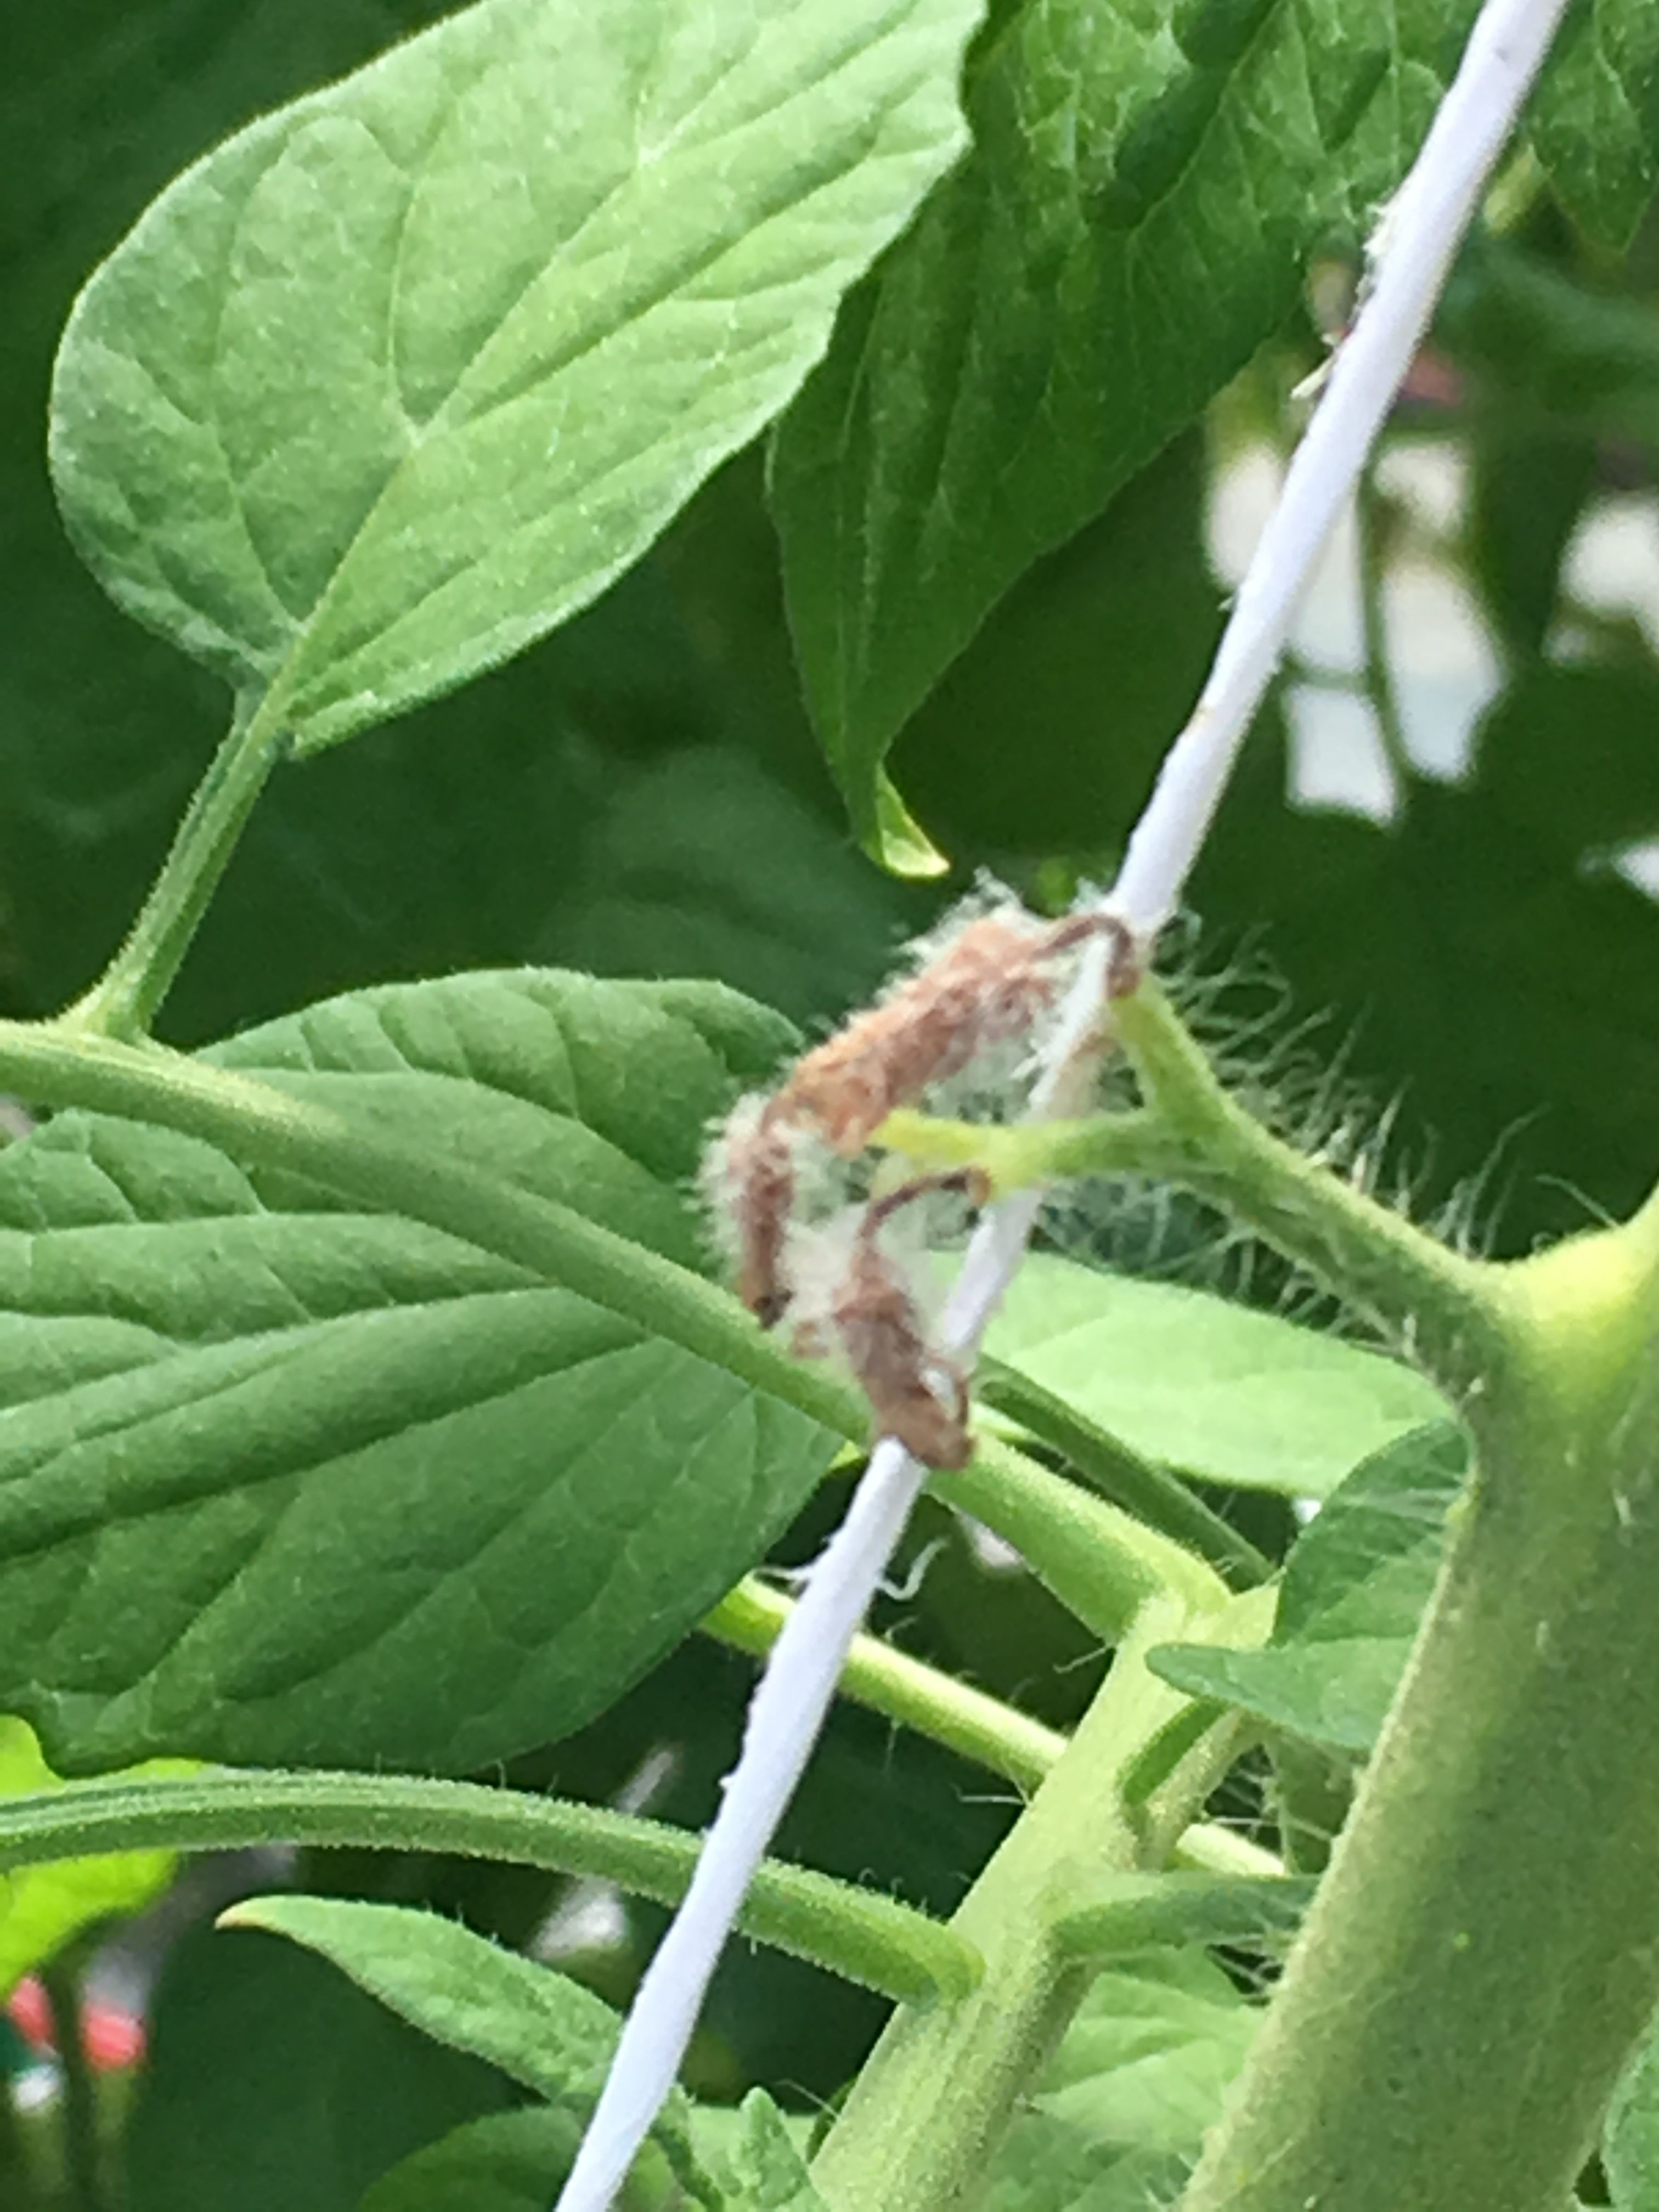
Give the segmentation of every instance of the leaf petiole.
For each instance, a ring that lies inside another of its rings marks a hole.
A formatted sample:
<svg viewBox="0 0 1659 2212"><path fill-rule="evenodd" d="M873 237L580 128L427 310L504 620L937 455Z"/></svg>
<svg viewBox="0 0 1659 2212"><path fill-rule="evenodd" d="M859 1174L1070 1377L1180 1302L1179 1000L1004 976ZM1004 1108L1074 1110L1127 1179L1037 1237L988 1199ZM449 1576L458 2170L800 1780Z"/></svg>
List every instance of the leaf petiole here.
<svg viewBox="0 0 1659 2212"><path fill-rule="evenodd" d="M321 1846L447 1852L608 1881L631 1893L671 1905L682 1896L696 1860L699 1838L660 1823L585 1804L450 1781L349 1772L216 1771L181 1778L78 1784L0 1801L0 1869L133 1849L227 1850L279 1840ZM885 1896L799 1867L768 1861L757 1876L738 1924L749 1936L896 1999L926 2004L940 1996L961 1996L976 1984L980 1966L970 1946L946 1927Z"/></svg>
<svg viewBox="0 0 1659 2212"><path fill-rule="evenodd" d="M1067 1738L1015 1709L869 1634L855 1636L839 1682L840 1695L935 1741L1024 1789L1036 1789L1065 1751ZM752 1576L745 1577L701 1624L702 1632L733 1649L760 1657L771 1650L797 1601Z"/></svg>
<svg viewBox="0 0 1659 2212"><path fill-rule="evenodd" d="M281 701L276 688L239 702L232 724L196 789L158 876L125 941L94 984L57 1018L56 1027L135 1043L145 1037L176 976L251 814L286 748Z"/></svg>

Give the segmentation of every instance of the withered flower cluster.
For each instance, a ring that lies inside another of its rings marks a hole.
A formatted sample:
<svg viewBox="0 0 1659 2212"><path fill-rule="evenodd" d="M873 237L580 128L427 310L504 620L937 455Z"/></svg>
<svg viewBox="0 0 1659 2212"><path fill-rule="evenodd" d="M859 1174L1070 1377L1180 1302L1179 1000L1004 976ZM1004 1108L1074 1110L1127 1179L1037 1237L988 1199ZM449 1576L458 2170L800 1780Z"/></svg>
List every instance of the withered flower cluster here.
<svg viewBox="0 0 1659 2212"><path fill-rule="evenodd" d="M868 1399L878 1433L895 1436L926 1465L961 1468L970 1455L966 1376L930 1333L924 1284L883 1236L896 1215L938 1192L957 1192L975 1207L987 1198L984 1178L973 1170L918 1176L818 1218L810 1167L857 1162L887 1118L1018 1045L1026 1048L1012 1079L1028 1079L1039 1065L1038 1037L1066 981L1066 957L1103 933L1109 938L1109 996L1123 995L1139 981L1136 947L1121 921L1096 910L1045 922L1004 894L988 908L983 896L917 949L911 966L877 1002L798 1060L777 1090L742 1098L712 1144L706 1182L717 1232L733 1261L739 1297L768 1329L792 1320L792 1347L806 1357L840 1356Z"/></svg>

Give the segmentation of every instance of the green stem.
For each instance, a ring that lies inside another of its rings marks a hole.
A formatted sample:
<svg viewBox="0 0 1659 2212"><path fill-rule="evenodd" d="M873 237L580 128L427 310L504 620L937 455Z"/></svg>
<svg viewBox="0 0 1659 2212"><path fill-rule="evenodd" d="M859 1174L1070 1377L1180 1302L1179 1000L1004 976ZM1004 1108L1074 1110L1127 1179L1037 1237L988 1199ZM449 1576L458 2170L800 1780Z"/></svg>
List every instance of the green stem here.
<svg viewBox="0 0 1659 2212"><path fill-rule="evenodd" d="M1403 799L1416 775L1407 747L1388 644L1385 614L1386 547L1383 537L1388 516L1372 471L1369 469L1360 486L1358 504L1358 543L1366 690L1376 721L1384 755Z"/></svg>
<svg viewBox="0 0 1659 2212"><path fill-rule="evenodd" d="M1054 1595L1108 1644L1116 1644L1146 1601L1160 1592L1171 1592L1197 1608L1214 1608L1228 1598L1226 1584L1204 1560L1108 1502L1079 1487L996 1438L981 1434L970 1465L957 1473L933 1472L929 1487L936 1497L978 1519L1013 1546Z"/></svg>
<svg viewBox="0 0 1659 2212"><path fill-rule="evenodd" d="M1054 1925L1054 1940L1061 1951L1077 1958L1105 1960L1151 1948L1245 1942L1293 1935L1310 1905L1317 1884L1309 1877L1231 1878L1182 1873L1117 1876L1103 1883L1097 1898L1074 1906Z"/></svg>
<svg viewBox="0 0 1659 2212"><path fill-rule="evenodd" d="M997 1699L870 1636L856 1636L839 1682L839 1694L935 1741L1026 1790L1035 1790L1065 1752L1067 1738ZM703 1633L750 1656L763 1656L775 1643L795 1601L749 1576L700 1624Z"/></svg>
<svg viewBox="0 0 1659 2212"><path fill-rule="evenodd" d="M70 2200L76 2212L104 2212L105 2195L102 2179L96 2086L85 2049L81 1994L74 1974L61 1961L43 1967L40 1975L51 2014L53 2038L63 2076L62 2124L64 2173Z"/></svg>
<svg viewBox="0 0 1659 2212"><path fill-rule="evenodd" d="M1455 1517L1449 1553L1404 1683L1238 2088L1182 2201L1182 2212L1299 2212L1310 2203L1353 2212L1463 2212L1477 2203L1514 2212L1558 2212L1595 2140L1609 2094L1659 2002L1659 1890L1653 1881L1653 1840L1659 1826L1659 1252L1651 1217L1492 1273L1504 1304L1504 1343L1469 1405L1480 1473Z"/></svg>
<svg viewBox="0 0 1659 2212"><path fill-rule="evenodd" d="M859 2077L812 2166L812 2181L831 2212L940 2212L969 2198L1018 2100L1030 2089L1076 2009L1093 1970L1064 1948L1055 1932L1109 1872L1129 1873L1158 1865L1231 1756L1236 1730L1226 1723L1192 1752L1150 1804L1132 1808L1122 1802L1122 1778L1137 1752L1182 1709L1184 1700L1146 1668L1146 1650L1172 1638L1265 1634L1269 1605L1259 1592L1212 1611L1161 1596L1146 1607L1063 1758L974 1887L951 1925L985 1959L985 1978L969 1996L924 2014L908 2008L896 2014Z"/></svg>
<svg viewBox="0 0 1659 2212"><path fill-rule="evenodd" d="M1288 1869L1282 1859L1232 1828L1212 1822L1199 1822L1185 1830L1171 1850L1170 1863L1180 1870L1242 1879L1267 1879L1284 1875Z"/></svg>
<svg viewBox="0 0 1659 2212"><path fill-rule="evenodd" d="M1067 1748L1068 1737L872 1636L856 1637L839 1686L840 1694L944 1746L1030 1791L1041 1784ZM796 1601L750 1576L700 1625L703 1632L733 1649L762 1657L774 1644ZM1206 1822L1186 1828L1172 1854L1177 1863L1192 1872L1225 1877L1236 1882L1269 1880L1285 1872L1278 1858L1231 1831Z"/></svg>
<svg viewBox="0 0 1659 2212"><path fill-rule="evenodd" d="M454 1854L612 1881L629 1892L671 1905L680 1901L696 1864L701 1839L663 1824L582 1804L453 1782L349 1773L204 1771L189 1778L70 1784L51 1791L0 1800L0 1870L124 1850L234 1849L271 1842ZM941 1996L959 1996L975 1984L981 1965L968 1943L951 1929L879 1893L770 1860L758 1872L737 1924L742 1933L893 1997L925 2006Z"/></svg>
<svg viewBox="0 0 1659 2212"><path fill-rule="evenodd" d="M1500 1343L1493 1268L1459 1256L1406 1219L1274 1136L1231 1098L1160 990L1149 986L1119 1009L1122 1038L1171 1144L1170 1178L1228 1209L1290 1258L1306 1267L1352 1307L1392 1335L1406 1356L1458 1398L1477 1384Z"/></svg>
<svg viewBox="0 0 1659 2212"><path fill-rule="evenodd" d="M1175 1475L1142 1458L1053 1393L1012 1367L991 1358L981 1358L975 1376L975 1389L987 1404L1016 1420L1063 1456L1091 1486L1141 1523L1159 1531L1210 1563L1231 1588L1246 1589L1272 1577L1274 1564Z"/></svg>
<svg viewBox="0 0 1659 2212"><path fill-rule="evenodd" d="M1463 1258L1267 1130L1231 1097L1158 987L1149 982L1114 1008L1119 1032L1150 1102L1141 1109L1076 1121L999 1127L933 1121L915 1114L895 1114L878 1133L879 1141L927 1165L980 1165L1000 1190L1091 1174L1154 1178L1181 1185L1241 1220L1393 1338L1404 1355L1460 1401L1475 1389L1502 1347L1500 1267Z"/></svg>
<svg viewBox="0 0 1659 2212"><path fill-rule="evenodd" d="M155 884L130 933L97 982L58 1019L65 1029L134 1042L146 1035L176 975L252 811L283 751L282 704L274 690L252 706L243 703L195 793Z"/></svg>

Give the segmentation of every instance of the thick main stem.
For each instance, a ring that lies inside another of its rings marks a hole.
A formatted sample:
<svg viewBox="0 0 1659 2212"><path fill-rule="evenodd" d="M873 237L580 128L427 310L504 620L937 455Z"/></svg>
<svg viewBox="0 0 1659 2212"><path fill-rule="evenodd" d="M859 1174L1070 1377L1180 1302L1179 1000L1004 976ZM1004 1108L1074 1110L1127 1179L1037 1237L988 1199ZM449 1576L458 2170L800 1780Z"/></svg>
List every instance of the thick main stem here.
<svg viewBox="0 0 1659 2212"><path fill-rule="evenodd" d="M1659 1890L1652 1859L1659 1802L1659 1297L1652 1237L1640 1221L1504 1272L1508 1350L1470 1405L1480 1465L1407 1677L1253 2057L1182 2203L1182 2212L1559 2212L1620 2069L1659 2002Z"/></svg>

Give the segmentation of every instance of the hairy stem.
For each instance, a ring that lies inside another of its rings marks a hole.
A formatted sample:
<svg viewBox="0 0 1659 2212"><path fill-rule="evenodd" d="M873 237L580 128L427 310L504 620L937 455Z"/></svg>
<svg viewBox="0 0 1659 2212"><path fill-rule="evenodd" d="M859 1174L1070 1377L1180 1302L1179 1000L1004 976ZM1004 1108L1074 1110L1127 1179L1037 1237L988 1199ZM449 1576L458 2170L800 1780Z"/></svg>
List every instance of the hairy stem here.
<svg viewBox="0 0 1659 2212"><path fill-rule="evenodd" d="M1176 1475L1144 1459L1054 1394L1004 1362L982 1358L976 1379L978 1394L988 1406L1018 1420L1042 1442L1059 1452L1093 1488L1140 1523L1168 1536L1210 1564L1231 1589L1243 1589L1268 1580L1276 1571L1273 1563Z"/></svg>
<svg viewBox="0 0 1659 2212"><path fill-rule="evenodd" d="M1160 990L1148 986L1121 1008L1121 1033L1166 1140L1165 1171L1171 1180L1219 1204L1331 1287L1349 1305L1374 1322L1453 1396L1461 1398L1484 1371L1495 1345L1490 1268L1461 1257L1400 1215L1276 1138L1231 1098Z"/></svg>
<svg viewBox="0 0 1659 2212"><path fill-rule="evenodd" d="M244 828L280 757L284 742L277 695L272 690L257 702L242 704L192 798L162 867L128 936L99 980L58 1018L64 1028L131 1042L146 1035L176 975Z"/></svg>
<svg viewBox="0 0 1659 2212"><path fill-rule="evenodd" d="M963 1471L933 1473L929 1486L934 1496L975 1516L1015 1547L1054 1595L1107 1644L1116 1644L1146 1600L1162 1590L1172 1591L1194 1607L1214 1607L1226 1600L1228 1586L1202 1559L1103 1499L1092 1495L994 1438L981 1437L974 1460Z"/></svg>
<svg viewBox="0 0 1659 2212"><path fill-rule="evenodd" d="M1231 1097L1161 991L1150 981L1115 1007L1120 1032L1150 1101L1143 1109L1066 1122L998 1127L930 1121L916 1114L893 1115L877 1134L879 1141L921 1163L976 1164L1000 1189L1091 1174L1157 1177L1188 1188L1244 1223L1380 1328L1406 1356L1460 1401L1478 1383L1501 1346L1498 1267L1465 1259L1274 1135Z"/></svg>
<svg viewBox="0 0 1659 2212"><path fill-rule="evenodd" d="M0 1870L123 1850L232 1849L272 1842L450 1853L609 1881L633 1893L672 1905L683 1896L696 1862L699 1839L660 1823L586 1805L453 1782L358 1774L275 1771L83 1784L0 1800ZM739 1924L750 1936L888 1995L925 2005L942 1995L959 1996L975 1984L980 1965L970 1948L948 1928L888 1898L800 1868L768 1861L758 1872Z"/></svg>

